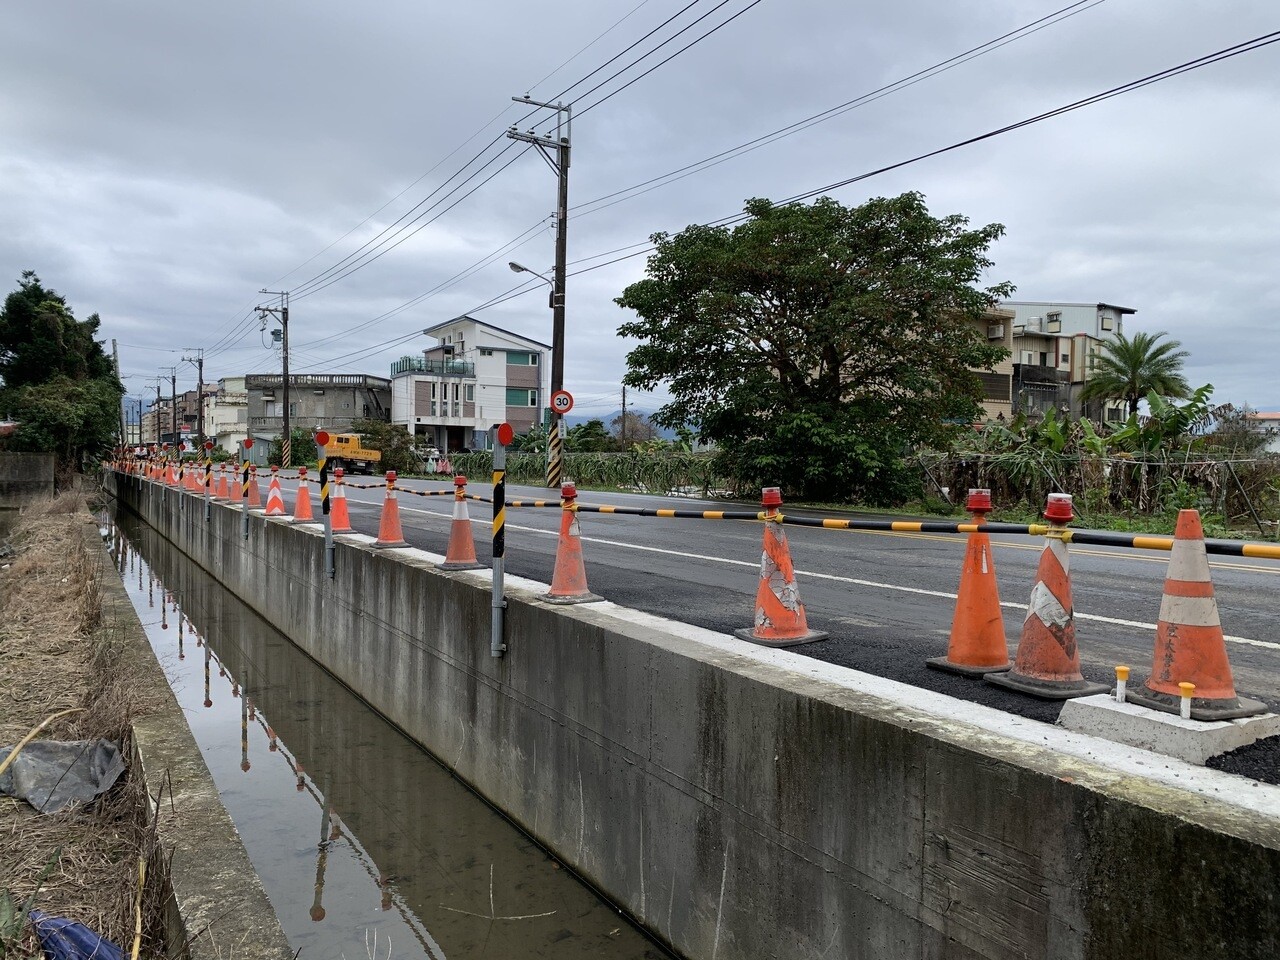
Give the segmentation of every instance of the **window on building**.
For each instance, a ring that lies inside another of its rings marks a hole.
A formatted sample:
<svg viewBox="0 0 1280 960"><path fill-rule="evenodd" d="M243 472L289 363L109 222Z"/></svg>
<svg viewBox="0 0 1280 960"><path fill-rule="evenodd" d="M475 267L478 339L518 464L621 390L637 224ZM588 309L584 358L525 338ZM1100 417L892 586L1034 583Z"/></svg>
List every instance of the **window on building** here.
<svg viewBox="0 0 1280 960"><path fill-rule="evenodd" d="M507 361L508 365L513 365L534 366L538 365L538 355L535 353L520 351L507 351Z"/></svg>
<svg viewBox="0 0 1280 960"><path fill-rule="evenodd" d="M479 352L482 357L491 357L494 355L494 351L491 349L486 349L482 348Z"/></svg>
<svg viewBox="0 0 1280 960"><path fill-rule="evenodd" d="M1105 313L1100 315L1100 326L1102 331L1109 331L1113 330L1113 319L1111 315Z"/></svg>
<svg viewBox="0 0 1280 960"><path fill-rule="evenodd" d="M1048 366L1048 356L1047 352L1042 351L1039 355L1039 365L1044 366Z"/></svg>
<svg viewBox="0 0 1280 960"><path fill-rule="evenodd" d="M1046 314L1047 332L1052 333L1057 333L1061 332L1061 312L1051 312Z"/></svg>
<svg viewBox="0 0 1280 960"><path fill-rule="evenodd" d="M455 383L452 386L453 399L456 405L459 398L459 384Z"/></svg>
<svg viewBox="0 0 1280 960"><path fill-rule="evenodd" d="M296 417L298 414L298 403L292 401L289 405L289 413L290 417Z"/></svg>
<svg viewBox="0 0 1280 960"><path fill-rule="evenodd" d="M437 395L436 390L437 386L436 382L432 381L430 385L430 396L432 400L435 400Z"/></svg>
<svg viewBox="0 0 1280 960"><path fill-rule="evenodd" d="M1061 357L1060 363L1065 364L1069 363L1069 354L1064 353L1060 355Z"/></svg>
<svg viewBox="0 0 1280 960"><path fill-rule="evenodd" d="M507 388L506 393L506 405L512 407L522 406L535 407L538 405L537 398L537 390L525 388Z"/></svg>
<svg viewBox="0 0 1280 960"><path fill-rule="evenodd" d="M475 384L467 384L465 388L465 402L474 403L475 399Z"/></svg>

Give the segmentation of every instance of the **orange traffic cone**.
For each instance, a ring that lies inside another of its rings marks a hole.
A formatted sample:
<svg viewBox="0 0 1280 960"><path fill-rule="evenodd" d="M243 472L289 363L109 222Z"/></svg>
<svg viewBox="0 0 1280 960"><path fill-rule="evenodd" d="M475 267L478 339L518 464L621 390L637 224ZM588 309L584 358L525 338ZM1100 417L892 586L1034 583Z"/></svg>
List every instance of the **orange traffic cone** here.
<svg viewBox="0 0 1280 960"><path fill-rule="evenodd" d="M927 667L968 676L977 676L1010 669L1008 649L989 536L983 529L969 534L959 585L947 655L927 660ZM991 510L990 489L970 489L966 506L979 529L986 524L986 513Z"/></svg>
<svg viewBox="0 0 1280 960"><path fill-rule="evenodd" d="M307 478L307 470L306 466L300 466L298 474L298 484L295 510L293 518L294 522L314 522L311 500Z"/></svg>
<svg viewBox="0 0 1280 960"><path fill-rule="evenodd" d="M238 467L233 464L230 469L231 475L229 479L229 499L234 502L238 502L245 497L243 467Z"/></svg>
<svg viewBox="0 0 1280 960"><path fill-rule="evenodd" d="M250 465L250 480L248 492L248 506L252 509L262 508L262 499L260 487L256 474L256 465ZM283 502L281 499L281 504L283 507Z"/></svg>
<svg viewBox="0 0 1280 960"><path fill-rule="evenodd" d="M387 471L386 476L386 496L380 520L378 537L371 546L378 547L405 547L409 545L404 540L399 516L397 494L394 486L397 475L395 471Z"/></svg>
<svg viewBox="0 0 1280 960"><path fill-rule="evenodd" d="M539 598L545 601L558 604L571 604L598 601L602 598L589 592L581 549L579 527L576 514L576 484L572 481L566 481L561 485L562 516L555 563L550 591Z"/></svg>
<svg viewBox="0 0 1280 960"><path fill-rule="evenodd" d="M231 499L230 490L227 474L227 467L226 463L219 464L219 475L216 488L215 495L218 499L226 500Z"/></svg>
<svg viewBox="0 0 1280 960"><path fill-rule="evenodd" d="M790 646L826 639L828 633L808 629L806 614L800 597L785 534L779 520L779 509L782 503L779 487L762 488L762 499L764 526L761 572L757 593L755 621L752 627L736 630L735 635L741 639L772 647Z"/></svg>
<svg viewBox="0 0 1280 960"><path fill-rule="evenodd" d="M470 521L465 498L467 477L459 475L454 478L455 492L452 523L445 561L439 568L447 570L463 570L480 569L484 566L477 561Z"/></svg>
<svg viewBox="0 0 1280 960"><path fill-rule="evenodd" d="M272 465L271 470L271 478L269 483L265 514L269 516L286 516L287 513L283 499L282 492L278 476L278 467Z"/></svg>
<svg viewBox="0 0 1280 960"><path fill-rule="evenodd" d="M1184 509L1179 512L1158 620L1151 677L1142 685L1128 691L1126 700L1154 709L1178 714L1182 701L1181 683L1194 684L1194 697L1191 703L1192 720L1226 720L1261 714L1267 709L1263 703L1236 695L1209 569L1200 516L1196 510Z"/></svg>
<svg viewBox="0 0 1280 960"><path fill-rule="evenodd" d="M1030 600L1014 665L1008 673L989 673L985 678L988 682L1046 699L1061 700L1107 692L1107 685L1084 680L1080 670L1080 660L1076 640L1069 572L1069 557L1065 538L1066 526L1073 518L1071 496L1067 494L1050 494L1044 516L1050 523Z"/></svg>
<svg viewBox="0 0 1280 960"><path fill-rule="evenodd" d="M331 532L336 533L354 532L349 517L347 501L344 486L344 469L338 466L335 470L335 482L330 507Z"/></svg>

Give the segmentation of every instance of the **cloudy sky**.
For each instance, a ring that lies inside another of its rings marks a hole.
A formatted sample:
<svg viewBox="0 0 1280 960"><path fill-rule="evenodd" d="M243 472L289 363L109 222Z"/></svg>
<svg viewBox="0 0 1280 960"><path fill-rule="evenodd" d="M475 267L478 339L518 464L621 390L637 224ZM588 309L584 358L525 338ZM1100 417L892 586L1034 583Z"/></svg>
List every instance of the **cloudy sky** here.
<svg viewBox="0 0 1280 960"><path fill-rule="evenodd" d="M278 355L252 313L261 289L290 290L294 370L386 374L391 360L429 345L419 331L523 288L530 292L480 310L479 318L549 342L545 288L508 271L508 259L548 272L553 261L554 177L540 157L503 137L505 127L548 120L510 102L513 94L556 99L574 102L569 258L577 271L641 249L648 235L736 214L747 197L782 199L933 150L1280 29L1276 0L1107 0L1084 3L989 52L704 171L642 193L591 202L702 160L927 69L1062 9L1067 0L904 0L894 4L824 0L548 0L542 3L285 0L199 4L157 0L9 0L0 75L0 280L8 291L27 268L68 297L79 316L100 312L105 336L118 339L127 390L136 395L177 364L180 389L195 385L195 368L180 359L204 349L207 379L278 369ZM1020 299L1117 303L1137 309L1129 330L1167 330L1190 350L1189 380L1216 384L1216 399L1280 410L1276 328L1280 297L1280 43L832 192L846 205L911 189L925 193L932 212L1006 224L991 280L1013 280ZM614 334L624 315L611 299L644 271L641 255L570 277L565 381L583 413L614 410L628 345ZM606 101L591 105L742 10L741 15ZM628 64L687 26L688 30L634 66ZM658 31L600 71L592 72L657 27Z"/></svg>

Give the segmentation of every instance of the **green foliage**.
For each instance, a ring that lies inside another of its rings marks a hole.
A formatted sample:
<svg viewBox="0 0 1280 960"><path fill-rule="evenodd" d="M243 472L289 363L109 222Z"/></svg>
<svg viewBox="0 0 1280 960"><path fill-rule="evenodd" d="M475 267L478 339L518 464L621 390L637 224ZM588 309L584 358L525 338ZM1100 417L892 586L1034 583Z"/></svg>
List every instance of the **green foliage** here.
<svg viewBox="0 0 1280 960"><path fill-rule="evenodd" d="M615 302L638 315L618 331L641 342L628 356L626 384L646 390L665 382L674 398L653 417L663 427L691 426L722 449L721 465L741 484L780 484L809 499L840 500L872 494L880 500L882 484L899 475L902 454L914 444L946 445L962 424L978 417L981 386L974 369L988 369L1007 354L980 335L976 323L993 302L1012 293L1012 285L976 286L992 264L985 253L1004 230L998 223L970 231L964 216L931 217L920 194L910 193L849 208L825 197L808 206L778 206L756 199L745 206L750 219L733 229L693 225L677 235L655 234L656 251L647 264L647 278L627 287Z"/></svg>
<svg viewBox="0 0 1280 960"><path fill-rule="evenodd" d="M63 374L45 382L4 389L0 396L0 404L20 424L10 441L11 449L56 454L60 466L78 465L82 454L109 448L118 432L118 402L121 395L110 379L75 380Z"/></svg>
<svg viewBox="0 0 1280 960"><path fill-rule="evenodd" d="M405 427L380 420L368 419L361 419L353 422L351 431L360 434L362 438L362 445L367 448L379 450L382 454L380 464L375 470L387 471L393 470L402 475L414 472L419 469L419 461L413 450L413 438Z"/></svg>
<svg viewBox="0 0 1280 960"><path fill-rule="evenodd" d="M5 442L9 449L56 453L60 472L79 467L86 456L101 455L113 446L118 435L122 387L100 343L94 339L101 322L95 313L84 321L76 321L64 297L44 287L33 271L24 271L18 289L6 296L0 316L0 413L21 423L14 435Z"/></svg>
<svg viewBox="0 0 1280 960"><path fill-rule="evenodd" d="M622 489L651 492L725 496L730 483L720 470L717 458L712 454L674 452L643 453L634 451L625 453L569 453L564 456L563 476L574 481L584 488ZM545 480L545 453L508 452L507 479L509 483L542 486ZM451 460L455 471L473 477L488 477L492 470L492 454L488 452L454 455ZM744 489L743 493L755 498L760 491Z"/></svg>
<svg viewBox="0 0 1280 960"><path fill-rule="evenodd" d="M290 431L290 462L286 464L283 460L283 441L279 436L271 440L268 452L268 464L287 468L316 463L316 450L312 432L305 428L292 427Z"/></svg>
<svg viewBox="0 0 1280 960"><path fill-rule="evenodd" d="M538 455L545 458L547 449L547 431L540 425L534 424L529 431L523 434L516 435L509 449L515 451Z"/></svg>
<svg viewBox="0 0 1280 960"><path fill-rule="evenodd" d="M1150 415L1142 419L1135 413L1131 413L1125 422L1112 431L1108 439L1108 446L1113 449L1131 453L1153 454L1172 443L1176 443L1206 422L1211 410L1209 402L1213 388L1212 384L1206 384L1193 391L1187 403L1179 405L1157 394L1154 390L1147 395Z"/></svg>
<svg viewBox="0 0 1280 960"><path fill-rule="evenodd" d="M1096 358L1095 367L1081 394L1082 400L1117 399L1126 401L1130 415L1137 414L1139 401L1152 392L1165 397L1184 398L1190 394L1189 385L1181 373L1183 362L1189 355L1177 340L1160 340L1168 334L1139 332L1130 338L1118 333L1104 344L1104 352Z"/></svg>
<svg viewBox="0 0 1280 960"><path fill-rule="evenodd" d="M566 452L584 452L588 453L611 452L618 449L617 442L608 432L603 421L599 419L592 419L585 423L576 425L568 430L564 448Z"/></svg>

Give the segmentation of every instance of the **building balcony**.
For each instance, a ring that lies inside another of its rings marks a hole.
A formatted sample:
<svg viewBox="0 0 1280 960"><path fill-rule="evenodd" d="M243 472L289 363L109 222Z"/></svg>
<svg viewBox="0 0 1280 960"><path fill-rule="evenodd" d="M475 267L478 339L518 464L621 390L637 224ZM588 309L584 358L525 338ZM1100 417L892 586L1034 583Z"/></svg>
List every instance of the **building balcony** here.
<svg viewBox="0 0 1280 960"><path fill-rule="evenodd" d="M429 360L423 357L405 357L392 363L391 372L393 378L414 373L430 376L453 377L475 379L475 363L466 361L433 359Z"/></svg>
<svg viewBox="0 0 1280 960"><path fill-rule="evenodd" d="M1032 384L1054 384L1065 383L1069 381L1069 371L1056 369L1050 366L1020 363L1013 366L1013 379L1015 383Z"/></svg>

